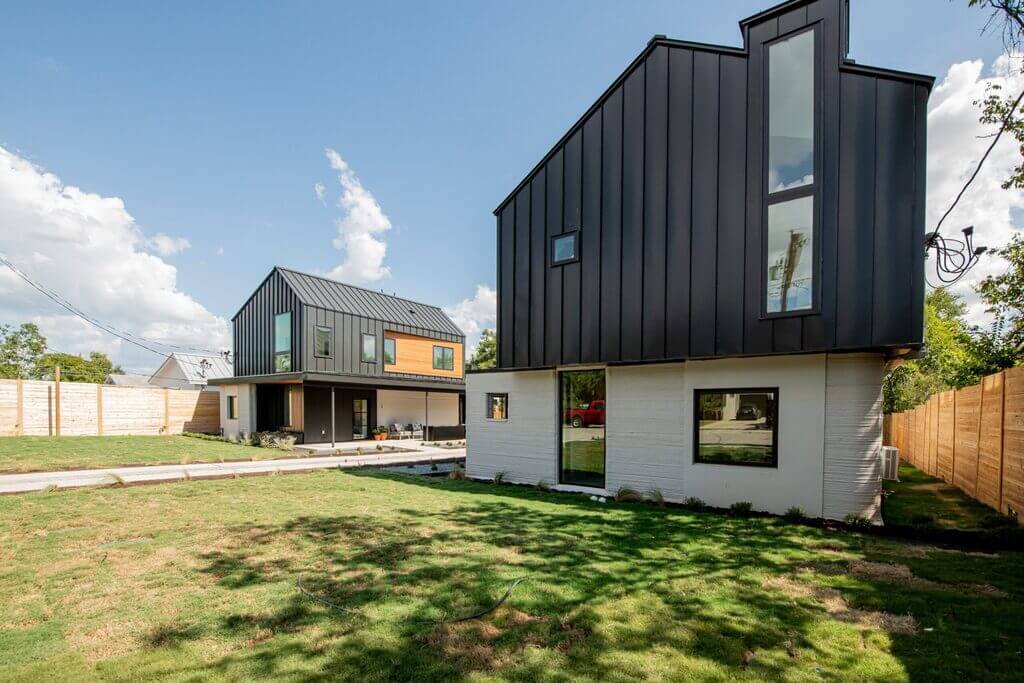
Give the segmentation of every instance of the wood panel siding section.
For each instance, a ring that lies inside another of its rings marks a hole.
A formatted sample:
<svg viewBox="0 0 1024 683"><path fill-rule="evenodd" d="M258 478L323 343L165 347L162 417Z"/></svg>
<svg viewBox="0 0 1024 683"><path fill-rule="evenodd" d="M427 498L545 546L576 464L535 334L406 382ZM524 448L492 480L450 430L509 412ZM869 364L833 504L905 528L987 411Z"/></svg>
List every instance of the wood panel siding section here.
<svg viewBox="0 0 1024 683"><path fill-rule="evenodd" d="M386 330L383 338L395 339L395 364L384 364L384 372L452 378L462 378L464 370L463 344ZM435 369L433 365L433 349L434 345L454 349L454 369L450 371ZM383 357L383 348L379 352Z"/></svg>

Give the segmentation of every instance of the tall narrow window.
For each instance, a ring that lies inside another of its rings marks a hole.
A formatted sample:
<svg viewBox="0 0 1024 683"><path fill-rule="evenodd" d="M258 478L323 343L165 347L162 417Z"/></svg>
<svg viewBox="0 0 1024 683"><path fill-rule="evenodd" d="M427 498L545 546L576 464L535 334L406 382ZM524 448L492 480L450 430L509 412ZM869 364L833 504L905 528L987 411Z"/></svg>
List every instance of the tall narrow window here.
<svg viewBox="0 0 1024 683"><path fill-rule="evenodd" d="M814 30L808 30L772 44L769 48L769 103L768 190L772 192L813 184L814 177Z"/></svg>
<svg viewBox="0 0 1024 683"><path fill-rule="evenodd" d="M274 372L289 372L292 368L291 358L292 342L291 312L277 314L274 319Z"/></svg>
<svg viewBox="0 0 1024 683"><path fill-rule="evenodd" d="M361 360L365 363L377 363L376 338L374 334L364 333L361 337Z"/></svg>
<svg viewBox="0 0 1024 683"><path fill-rule="evenodd" d="M237 419L237 397L233 395L229 395L226 397L227 405L227 419Z"/></svg>
<svg viewBox="0 0 1024 683"><path fill-rule="evenodd" d="M394 365L396 362L396 339L385 337L384 342L384 361L385 365Z"/></svg>
<svg viewBox="0 0 1024 683"><path fill-rule="evenodd" d="M560 483L589 487L604 488L605 484L605 375L603 370L568 371L560 374L561 393L560 418L561 428L560 471Z"/></svg>
<svg viewBox="0 0 1024 683"><path fill-rule="evenodd" d="M330 358L332 355L333 341L333 333L332 329L327 327L317 326L315 329L315 355L319 357L323 357Z"/></svg>
<svg viewBox="0 0 1024 683"><path fill-rule="evenodd" d="M818 184L815 171L816 105L816 32L812 28L771 43L767 50L767 118L768 136L766 225L763 239L764 267L764 314L770 316L812 313L816 306L816 283L818 252L815 225L815 200Z"/></svg>

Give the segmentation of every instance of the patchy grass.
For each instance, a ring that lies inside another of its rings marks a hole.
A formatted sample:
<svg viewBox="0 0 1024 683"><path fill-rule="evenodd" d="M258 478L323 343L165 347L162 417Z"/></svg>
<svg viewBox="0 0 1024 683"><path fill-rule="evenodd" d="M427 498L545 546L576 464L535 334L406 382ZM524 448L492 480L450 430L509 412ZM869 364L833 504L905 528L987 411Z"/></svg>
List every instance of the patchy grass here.
<svg viewBox="0 0 1024 683"><path fill-rule="evenodd" d="M796 680L1011 680L1019 676L1024 648L1024 578L1021 553L969 554L787 524L778 519L739 518L631 503L591 504L586 498L518 487L372 473L321 472L316 474L0 497L0 679L210 679L475 680L777 679ZM514 579L528 576L502 607L481 620L439 625L425 621L466 614L494 603Z"/></svg>
<svg viewBox="0 0 1024 683"><path fill-rule="evenodd" d="M899 469L899 482L885 481L884 488L887 493L884 504L885 523L902 526L973 531L1006 527L1011 521L994 509L968 496L958 488L923 472L909 464L901 463Z"/></svg>
<svg viewBox="0 0 1024 683"><path fill-rule="evenodd" d="M290 454L275 449L267 449L183 436L79 436L51 437L21 436L0 438L0 473L12 473L55 470L100 468L131 465L146 465L218 462L225 460L258 460L286 457Z"/></svg>

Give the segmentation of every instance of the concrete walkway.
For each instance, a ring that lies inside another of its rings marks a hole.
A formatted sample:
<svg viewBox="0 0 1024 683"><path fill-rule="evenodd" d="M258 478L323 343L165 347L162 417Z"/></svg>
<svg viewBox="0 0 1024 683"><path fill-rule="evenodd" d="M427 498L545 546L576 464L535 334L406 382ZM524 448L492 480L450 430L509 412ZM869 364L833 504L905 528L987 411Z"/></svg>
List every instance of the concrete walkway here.
<svg viewBox="0 0 1024 683"><path fill-rule="evenodd" d="M289 458L270 460L125 467L0 475L0 494L20 493L45 489L49 487L64 488L116 484L120 478L125 484L157 483L193 479L212 479L280 473L307 472L316 470L424 464L465 460L465 451L422 446L417 443L415 451L388 453L373 452L362 455L349 454L319 457Z"/></svg>

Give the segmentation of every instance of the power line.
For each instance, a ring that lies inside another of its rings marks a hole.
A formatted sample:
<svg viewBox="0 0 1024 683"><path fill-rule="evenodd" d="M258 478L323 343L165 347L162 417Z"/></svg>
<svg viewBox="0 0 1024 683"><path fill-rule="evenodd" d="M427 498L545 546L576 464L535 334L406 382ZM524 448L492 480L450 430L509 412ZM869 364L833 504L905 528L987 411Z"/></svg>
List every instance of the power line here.
<svg viewBox="0 0 1024 683"><path fill-rule="evenodd" d="M123 332L86 314L61 296L32 279L5 257L0 254L0 261L17 276L46 297L75 316L105 332L145 350L165 358L171 358L170 354L163 352L134 339L130 333ZM136 337L149 343L187 350L202 351L211 355L219 356L224 354L204 349L189 347L181 347L140 337ZM205 371L205 365L178 358L179 362L195 366Z"/></svg>

